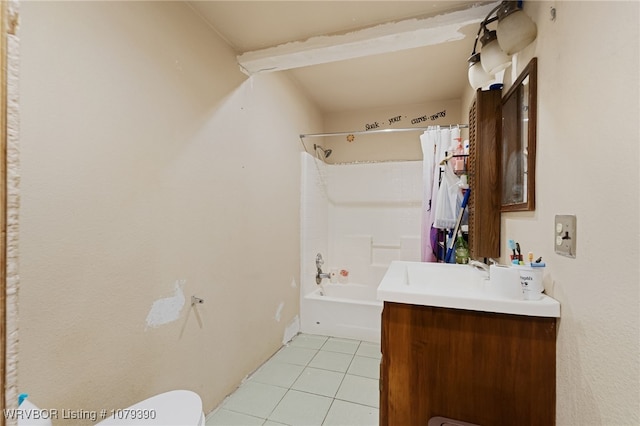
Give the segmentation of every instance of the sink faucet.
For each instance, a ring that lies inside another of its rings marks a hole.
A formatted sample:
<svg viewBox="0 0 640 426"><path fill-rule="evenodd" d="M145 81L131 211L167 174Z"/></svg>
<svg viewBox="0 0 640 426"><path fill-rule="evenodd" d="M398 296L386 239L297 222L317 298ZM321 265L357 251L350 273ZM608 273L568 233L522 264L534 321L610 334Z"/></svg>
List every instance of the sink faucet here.
<svg viewBox="0 0 640 426"><path fill-rule="evenodd" d="M490 265L499 263L494 259L492 258L488 258L488 261L489 265L479 261L473 260L469 260L469 265L478 269L485 271L488 275L490 270L489 264Z"/></svg>
<svg viewBox="0 0 640 426"><path fill-rule="evenodd" d="M322 279L326 278L329 279L331 274L327 273L323 273L321 268L324 263L321 253L318 253L316 257L316 265L317 269L316 280L316 284L318 285L321 283Z"/></svg>

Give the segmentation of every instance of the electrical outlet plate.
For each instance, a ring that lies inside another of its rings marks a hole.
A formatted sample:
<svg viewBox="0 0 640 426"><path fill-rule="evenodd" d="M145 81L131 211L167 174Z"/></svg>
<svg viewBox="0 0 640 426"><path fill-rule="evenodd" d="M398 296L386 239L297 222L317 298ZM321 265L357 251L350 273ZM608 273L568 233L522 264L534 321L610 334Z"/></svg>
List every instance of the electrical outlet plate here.
<svg viewBox="0 0 640 426"><path fill-rule="evenodd" d="M555 218L554 240L555 252L560 255L572 258L576 258L576 241L577 237L576 232L576 215L556 215Z"/></svg>

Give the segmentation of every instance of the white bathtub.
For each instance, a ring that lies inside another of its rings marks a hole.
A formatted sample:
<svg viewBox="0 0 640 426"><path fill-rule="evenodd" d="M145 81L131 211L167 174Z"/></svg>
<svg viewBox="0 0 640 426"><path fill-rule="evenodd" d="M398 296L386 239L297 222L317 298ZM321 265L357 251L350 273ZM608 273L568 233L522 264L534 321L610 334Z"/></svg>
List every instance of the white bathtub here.
<svg viewBox="0 0 640 426"><path fill-rule="evenodd" d="M361 340L372 342L380 342L382 302L376 300L376 286L353 283L343 284L333 284L327 283L316 287L313 291L302 298L301 315L301 331L306 333Z"/></svg>

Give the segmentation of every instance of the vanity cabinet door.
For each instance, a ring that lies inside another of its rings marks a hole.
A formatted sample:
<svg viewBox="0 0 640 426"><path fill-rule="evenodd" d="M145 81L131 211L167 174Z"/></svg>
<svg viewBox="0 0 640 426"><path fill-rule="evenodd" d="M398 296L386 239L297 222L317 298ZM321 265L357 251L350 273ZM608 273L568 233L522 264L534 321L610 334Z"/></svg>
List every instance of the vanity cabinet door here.
<svg viewBox="0 0 640 426"><path fill-rule="evenodd" d="M555 425L556 319L552 318L490 313L385 302L384 307L381 348L383 353L381 373L380 426L426 425L432 417L440 416L483 426L541 426Z"/></svg>
<svg viewBox="0 0 640 426"><path fill-rule="evenodd" d="M469 213L469 246L471 257L476 258L498 258L500 254L500 231L501 187L500 170L499 166L501 133L501 90L482 91L478 90L469 112L469 143L468 178L471 191L468 205Z"/></svg>

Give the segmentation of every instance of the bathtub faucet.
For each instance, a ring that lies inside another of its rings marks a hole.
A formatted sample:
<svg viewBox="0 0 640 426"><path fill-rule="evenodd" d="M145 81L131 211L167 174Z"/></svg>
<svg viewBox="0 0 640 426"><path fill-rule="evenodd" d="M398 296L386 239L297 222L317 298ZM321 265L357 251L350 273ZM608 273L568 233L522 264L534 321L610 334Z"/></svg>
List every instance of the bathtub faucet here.
<svg viewBox="0 0 640 426"><path fill-rule="evenodd" d="M323 278L330 278L330 274L328 273L323 273L321 268L324 263L321 253L318 253L316 257L316 264L317 270L316 279L316 283L318 286L321 282Z"/></svg>

